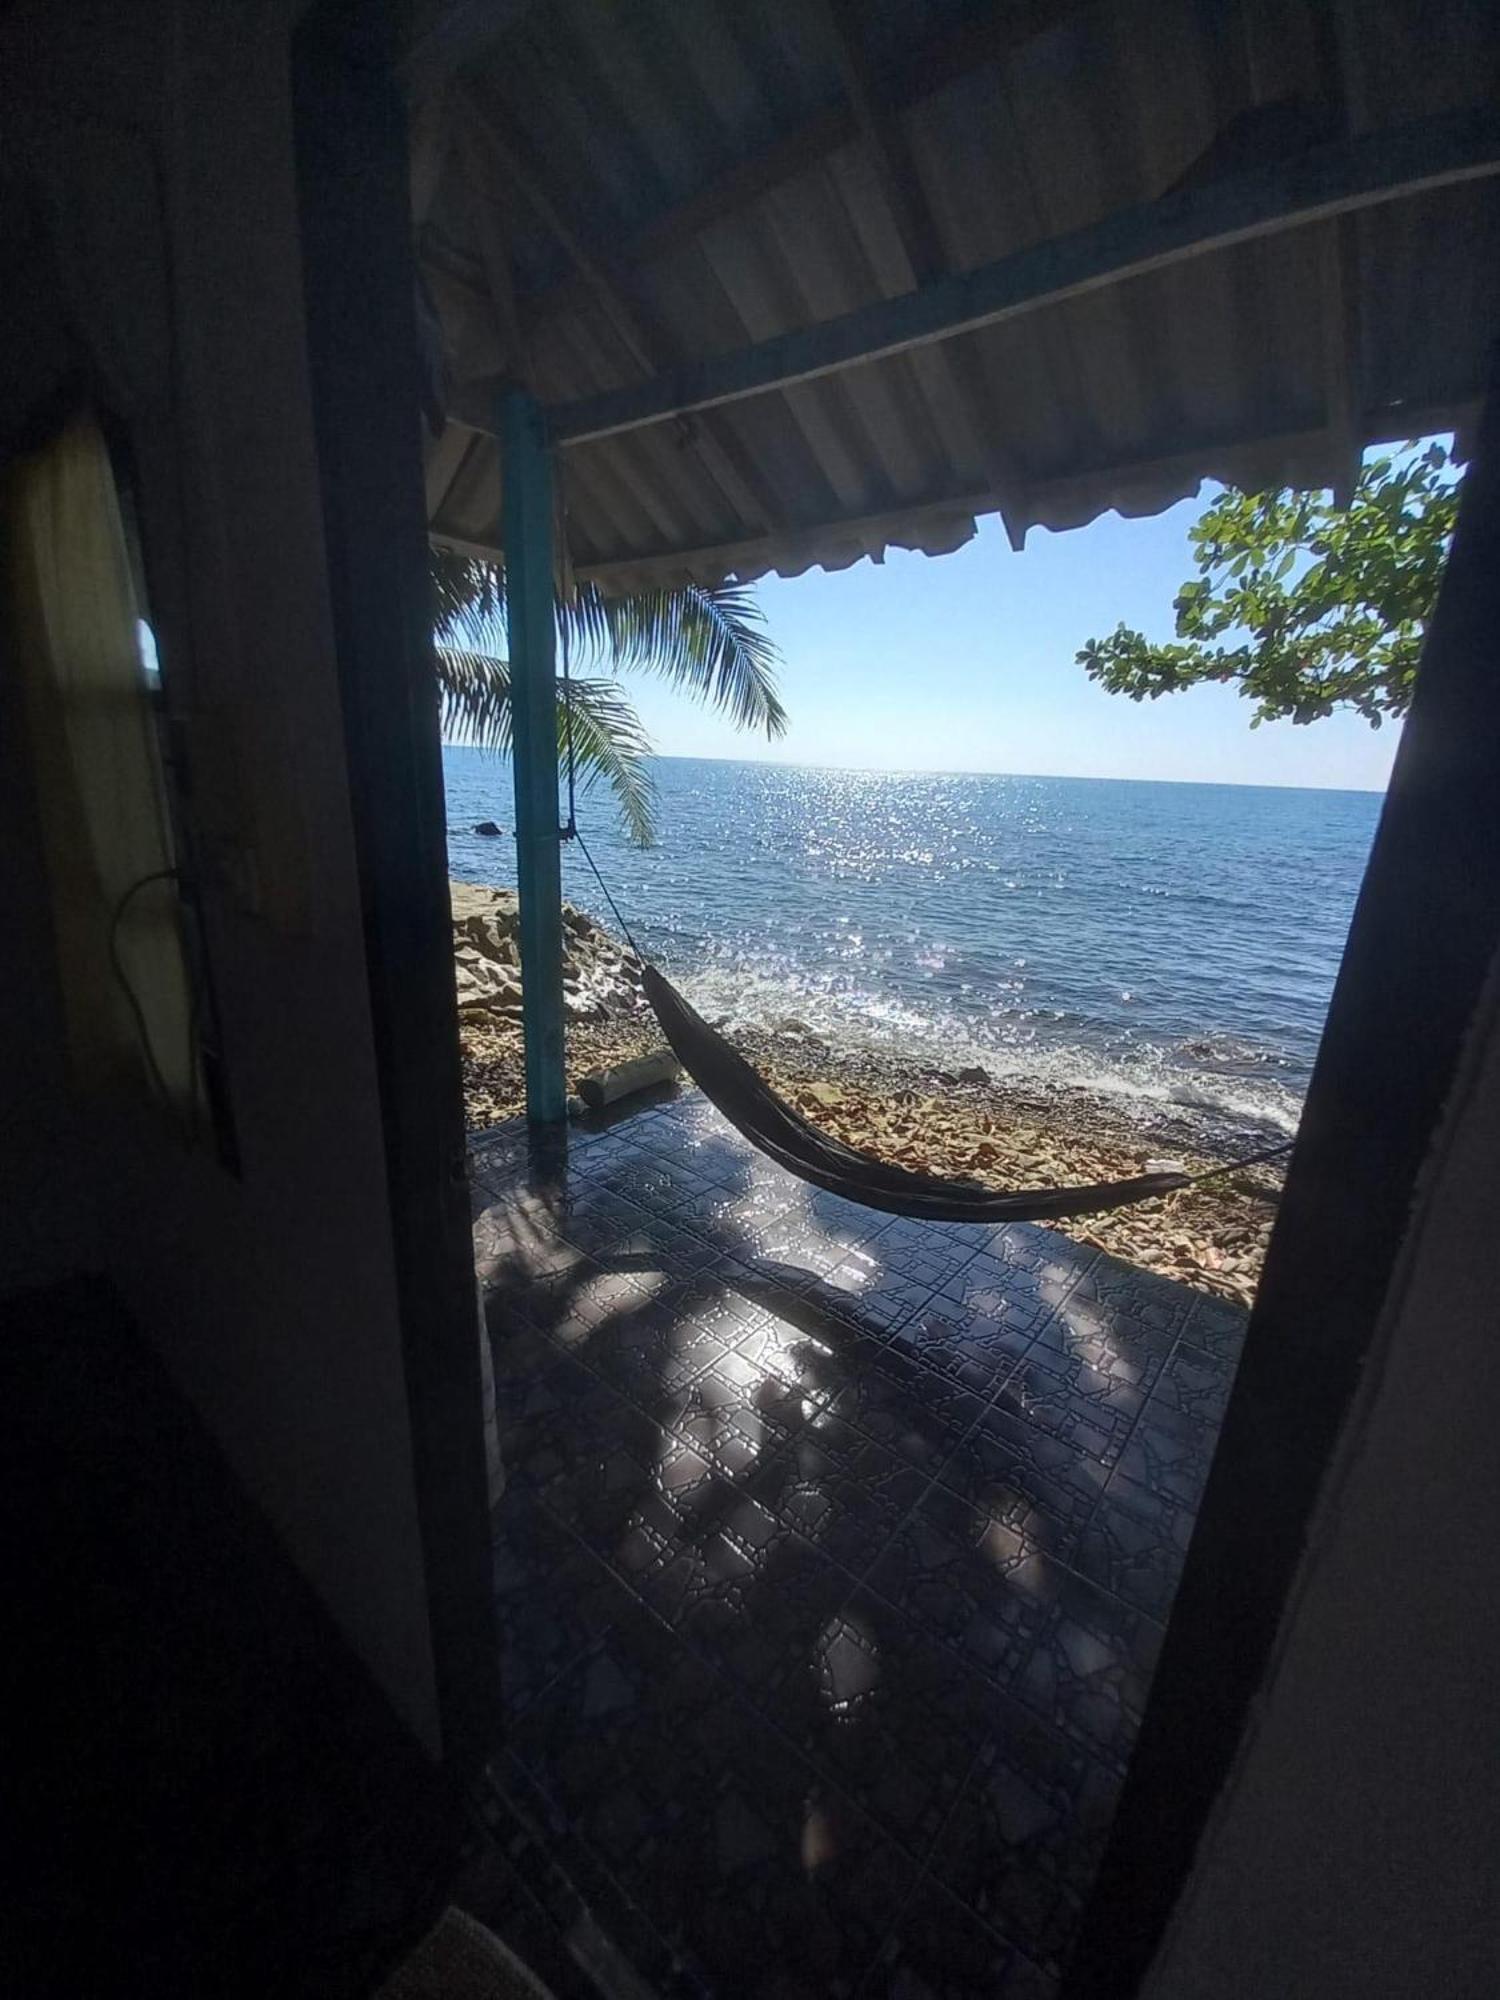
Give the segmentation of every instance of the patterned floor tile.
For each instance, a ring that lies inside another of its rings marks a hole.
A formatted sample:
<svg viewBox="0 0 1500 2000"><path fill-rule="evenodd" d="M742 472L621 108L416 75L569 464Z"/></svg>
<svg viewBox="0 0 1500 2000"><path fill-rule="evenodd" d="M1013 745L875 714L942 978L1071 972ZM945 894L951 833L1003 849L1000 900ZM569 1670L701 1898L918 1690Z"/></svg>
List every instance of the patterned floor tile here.
<svg viewBox="0 0 1500 2000"><path fill-rule="evenodd" d="M515 1139L485 1147L475 1167L476 1246L486 1290L507 1491L496 1511L496 1580L515 1779L576 1879L611 1895L705 1992L799 1996L1049 1996L1108 1824L1211 1449L1240 1327L1234 1315L1039 1227L936 1227L891 1220L804 1188L740 1145L698 1096L688 1094L577 1141L574 1166L521 1188Z"/></svg>
<svg viewBox="0 0 1500 2000"><path fill-rule="evenodd" d="M1058 1473L1041 1473L1033 1462L996 1439L981 1422L938 1473L937 1484L974 1512L1015 1527L1031 1545L1056 1561L1069 1561L1109 1477L1097 1462L1064 1449L1065 1465Z"/></svg>
<svg viewBox="0 0 1500 2000"><path fill-rule="evenodd" d="M627 1273L637 1269L659 1268L671 1277L694 1277L723 1267L721 1253L701 1236L685 1227L673 1216L647 1215L640 1227L616 1244L609 1254L610 1268Z"/></svg>
<svg viewBox="0 0 1500 2000"><path fill-rule="evenodd" d="M563 1270L579 1261L579 1252L560 1232L560 1208L558 1202L523 1189L492 1197L479 1207L472 1224L476 1273L485 1292L497 1288L518 1289Z"/></svg>
<svg viewBox="0 0 1500 2000"><path fill-rule="evenodd" d="M1058 1371L1044 1365L1033 1350L1003 1382L991 1404L989 1422L1008 1417L1034 1432L1041 1432L1109 1467L1117 1461L1141 1413L1144 1401L1139 1392L1082 1364L1060 1360Z"/></svg>
<svg viewBox="0 0 1500 2000"><path fill-rule="evenodd" d="M700 1168L692 1157L675 1151L671 1153L659 1153L635 1163L621 1178L621 1185L628 1188L631 1200L658 1214L666 1214L708 1192L717 1183Z"/></svg>
<svg viewBox="0 0 1500 2000"><path fill-rule="evenodd" d="M1038 1962L1054 1967L1071 1941L1100 1856L1119 1792L1119 1775L1074 1743L1046 1727L1019 1704L1001 1697L991 1706L989 1738L929 1861L930 1872L987 1924L1018 1943Z"/></svg>
<svg viewBox="0 0 1500 2000"><path fill-rule="evenodd" d="M1091 1302L1151 1332L1176 1336L1181 1332L1196 1296L1185 1286L1103 1254L1078 1279L1068 1297L1071 1303Z"/></svg>
<svg viewBox="0 0 1500 2000"><path fill-rule="evenodd" d="M1153 1392L1119 1460L1119 1469L1136 1485L1187 1507L1196 1508L1206 1484L1218 1436L1217 1426L1204 1424L1159 1401Z"/></svg>
<svg viewBox="0 0 1500 2000"><path fill-rule="evenodd" d="M559 1220L560 1229L568 1241L585 1254L607 1262L618 1247L648 1226L651 1218L647 1208L617 1190L612 1178L602 1177L596 1181L587 1183L568 1200Z"/></svg>
<svg viewBox="0 0 1500 2000"><path fill-rule="evenodd" d="M551 1516L609 1563L623 1567L625 1541L642 1514L657 1498L654 1462L655 1437L645 1440L627 1435L625 1405L617 1404L622 1419L618 1435L564 1425L551 1435L551 1459L540 1476L533 1474L530 1482L538 1500Z"/></svg>
<svg viewBox="0 0 1500 2000"><path fill-rule="evenodd" d="M746 1476L746 1491L845 1569L860 1575L883 1549L900 1519L923 1494L927 1475L906 1460L834 1416L812 1420L772 1458L756 1466Z"/></svg>
<svg viewBox="0 0 1500 2000"><path fill-rule="evenodd" d="M1077 1576L1066 1577L1017 1690L1053 1727L1074 1738L1121 1769L1127 1761L1141 1717L1160 1643L1161 1628L1146 1615Z"/></svg>
<svg viewBox="0 0 1500 2000"><path fill-rule="evenodd" d="M1073 1495L1072 1516L1080 1508L1090 1513L1107 1483L1110 1468L1078 1441L1032 1423L1002 1393L985 1410L960 1449L958 1464L951 1462L939 1476L947 1483L960 1486L959 1472L979 1468L982 1475L1016 1479L1029 1487L1034 1482L1039 1493L1047 1487Z"/></svg>
<svg viewBox="0 0 1500 2000"><path fill-rule="evenodd" d="M850 1317L877 1335L900 1325L924 1305L933 1289L925 1280L897 1271L885 1270L871 1254L857 1251L844 1259L819 1282L829 1293L833 1311Z"/></svg>
<svg viewBox="0 0 1500 2000"><path fill-rule="evenodd" d="M702 1972L711 1992L757 2000L836 2000L855 1994L883 1941L910 1880L910 1859L847 1800L828 1790L782 1746L760 1745L752 1739L743 1747L751 1753L703 1772L669 1844L647 1864L625 1868L627 1880L650 1905L669 1940Z"/></svg>
<svg viewBox="0 0 1500 2000"><path fill-rule="evenodd" d="M562 1351L587 1360L596 1342L604 1346L601 1336L648 1309L655 1294L667 1283L660 1272L622 1274L582 1256L566 1269L533 1284L516 1294L517 1309Z"/></svg>
<svg viewBox="0 0 1500 2000"><path fill-rule="evenodd" d="M1178 1584L1193 1529L1193 1508L1135 1485L1123 1472L1115 1471L1072 1559L1081 1574L1158 1620L1166 1619Z"/></svg>
<svg viewBox="0 0 1500 2000"><path fill-rule="evenodd" d="M919 1310L892 1330L888 1342L890 1350L935 1373L942 1374L987 1402L1030 1349L1036 1337L1036 1321L1028 1315L1014 1320L998 1319L989 1314L970 1310L958 1301L939 1294L928 1299Z"/></svg>
<svg viewBox="0 0 1500 2000"><path fill-rule="evenodd" d="M592 1329L587 1344L577 1349L600 1376L645 1410L661 1413L668 1400L706 1369L724 1358L740 1325L725 1314L707 1313L701 1320L674 1306L669 1297L660 1295L651 1301L638 1300L635 1306Z"/></svg>
<svg viewBox="0 0 1500 2000"><path fill-rule="evenodd" d="M1056 1596L1062 1571L1028 1530L1027 1519L1019 1510L987 1506L983 1496L963 1497L936 1485L900 1526L866 1577L869 1588L897 1610L930 1642L937 1642L972 1669L1007 1683L1021 1668Z"/></svg>
<svg viewBox="0 0 1500 2000"><path fill-rule="evenodd" d="M777 1223L794 1205L793 1189L784 1175L773 1184L754 1179L744 1187L714 1185L701 1194L676 1205L670 1217L676 1225L700 1236L720 1254L754 1263L770 1254L770 1244L777 1239Z"/></svg>
<svg viewBox="0 0 1500 2000"><path fill-rule="evenodd" d="M795 1320L769 1310L734 1344L740 1367L731 1373L780 1387L797 1398L809 1411L825 1405L842 1385L848 1372L846 1335L834 1335L817 1319Z"/></svg>
<svg viewBox="0 0 1500 2000"><path fill-rule="evenodd" d="M819 1640L852 1590L850 1578L813 1545L751 1501L742 1501L696 1544L680 1545L668 1562L646 1580L645 1593L652 1606L707 1661L723 1672L768 1721L794 1740L800 1740L817 1710Z"/></svg>
<svg viewBox="0 0 1500 2000"><path fill-rule="evenodd" d="M498 1515L494 1566L499 1629L502 1688L508 1717L516 1719L562 1674L589 1652L620 1617L631 1614L631 1603L626 1591L535 1502L524 1494L508 1496Z"/></svg>
<svg viewBox="0 0 1500 2000"><path fill-rule="evenodd" d="M1085 1364L1148 1394L1173 1348L1174 1336L1135 1320L1124 1312L1092 1298L1071 1295L1040 1328L1037 1345L1039 1358L1048 1354Z"/></svg>
<svg viewBox="0 0 1500 2000"><path fill-rule="evenodd" d="M615 1626L589 1654L554 1682L512 1726L508 1747L534 1780L550 1811L554 1832L582 1840L613 1867L658 1848L685 1811L683 1745L710 1745L727 1696L722 1684L684 1650L661 1645L642 1614Z"/></svg>
<svg viewBox="0 0 1500 2000"><path fill-rule="evenodd" d="M939 1882L923 1878L905 1907L875 1966L860 1990L861 2000L1051 2000L1057 1982L981 1922Z"/></svg>
<svg viewBox="0 0 1500 2000"><path fill-rule="evenodd" d="M1234 1378L1234 1366L1179 1340L1152 1391L1154 1407L1174 1411L1215 1427L1223 1420Z"/></svg>
<svg viewBox="0 0 1500 2000"><path fill-rule="evenodd" d="M940 1290L940 1297L972 1321L986 1321L997 1329L1007 1329L1014 1335L1036 1331L1053 1305L1047 1296L1049 1285L1043 1272L1021 1272L987 1252L971 1258Z"/></svg>
<svg viewBox="0 0 1500 2000"><path fill-rule="evenodd" d="M514 1753L547 1801L558 1837L599 1855L667 1939L703 1972L711 1991L751 1994L851 1994L875 1955L910 1876L910 1861L845 1795L832 1788L713 1673L684 1656L662 1654L645 1625L621 1629L552 1688L514 1731Z"/></svg>
<svg viewBox="0 0 1500 2000"><path fill-rule="evenodd" d="M996 1694L989 1683L931 1645L928 1633L871 1591L856 1592L827 1623L817 1638L818 1702L798 1745L809 1760L921 1860L942 1830L987 1739Z"/></svg>
<svg viewBox="0 0 1500 2000"><path fill-rule="evenodd" d="M896 1358L855 1373L828 1402L828 1413L911 1463L930 1479L943 1467L984 1410L984 1401L958 1385Z"/></svg>
<svg viewBox="0 0 1500 2000"><path fill-rule="evenodd" d="M1243 1308L1223 1300L1200 1295L1193 1303L1182 1336L1193 1346L1223 1362L1238 1363L1249 1321L1249 1313Z"/></svg>

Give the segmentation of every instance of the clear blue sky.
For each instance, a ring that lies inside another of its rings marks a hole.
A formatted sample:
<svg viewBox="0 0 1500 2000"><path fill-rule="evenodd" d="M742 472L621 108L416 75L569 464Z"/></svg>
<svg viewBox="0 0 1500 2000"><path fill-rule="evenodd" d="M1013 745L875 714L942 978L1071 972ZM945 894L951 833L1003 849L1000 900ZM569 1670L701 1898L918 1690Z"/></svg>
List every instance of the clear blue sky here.
<svg viewBox="0 0 1500 2000"><path fill-rule="evenodd" d="M965 549L937 559L893 551L881 567L865 560L835 575L813 570L798 579L767 578L757 587L770 627L784 654L782 689L791 729L774 745L742 735L718 714L647 678L631 676L629 690L660 753L895 769L965 770L1383 789L1400 732L1341 714L1302 729L1286 722L1250 729L1251 705L1229 687L1202 687L1140 705L1096 688L1073 658L1083 643L1125 622L1158 639L1172 636L1172 598L1194 569L1186 532L1209 498L1136 522L1108 514L1087 527L1056 536L1034 529L1022 554L1012 554L997 521L986 519Z"/></svg>

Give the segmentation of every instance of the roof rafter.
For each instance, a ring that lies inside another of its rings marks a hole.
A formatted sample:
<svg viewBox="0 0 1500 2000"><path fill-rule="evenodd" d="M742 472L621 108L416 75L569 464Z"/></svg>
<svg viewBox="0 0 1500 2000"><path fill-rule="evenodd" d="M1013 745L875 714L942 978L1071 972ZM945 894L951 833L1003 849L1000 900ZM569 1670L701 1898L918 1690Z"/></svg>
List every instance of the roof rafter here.
<svg viewBox="0 0 1500 2000"><path fill-rule="evenodd" d="M528 389L535 390L534 370L516 299L512 259L504 216L486 182L484 148L476 114L466 96L458 100L458 149L463 162L469 197L470 220L475 232L486 289L502 352L508 356L514 376Z"/></svg>
<svg viewBox="0 0 1500 2000"><path fill-rule="evenodd" d="M684 201L643 224L626 242L610 246L613 256L633 262L678 248L723 216L740 210L768 191L822 161L862 136L855 105L847 98L826 108L751 157L737 162ZM976 68L1005 60L1050 29L1087 10L1094 0L1012 0L1011 6L994 7L911 51L881 94L890 111L908 110ZM522 296L525 309L541 315L564 309L580 297L580 282L575 276Z"/></svg>
<svg viewBox="0 0 1500 2000"><path fill-rule="evenodd" d="M925 346L1223 248L1419 193L1500 173L1500 112L1487 107L1436 116L1327 145L1200 186L1189 187L968 272L944 276L914 291L739 350L673 367L638 386L555 407L550 412L552 435L563 444L611 436Z"/></svg>
<svg viewBox="0 0 1500 2000"><path fill-rule="evenodd" d="M821 7L850 106L876 174L901 247L904 263L902 291L911 292L943 275L950 268L943 242L895 108L885 101L866 60L860 36L859 10L852 0L821 0ZM1012 549L1020 550L1025 537L1013 499L1019 499L1020 479L1013 458L995 445L991 436L984 396L966 354L956 349L936 345L930 360L940 373L948 401L956 407L976 443L989 489L998 496L999 509Z"/></svg>
<svg viewBox="0 0 1500 2000"><path fill-rule="evenodd" d="M950 516L979 516L997 511L996 495L977 488L879 512L831 519L814 529L796 531L783 539L768 535L686 549L640 551L578 564L578 578L608 585L645 573L689 573L706 565L724 569L772 567L793 555L809 534L835 544L840 537L887 536L898 543L902 531L919 521ZM1121 489L1149 488L1167 481L1244 476L1244 468L1317 452L1326 440L1326 431L1316 428L1274 434L1224 438L1208 437L1174 451L1086 467L1065 475L1032 482L1029 498L1042 514L1063 514L1087 502L1103 480ZM1477 405L1466 403L1379 409L1361 413L1357 426L1360 448L1448 431L1461 432L1474 420ZM434 528L430 539L459 553L491 558L496 552L493 546Z"/></svg>
<svg viewBox="0 0 1500 2000"><path fill-rule="evenodd" d="M557 242L637 366L649 380L675 360L675 349L601 258L591 251L548 193L539 174L491 123L476 112L468 131L477 150L530 207ZM728 427L710 414L691 426L687 441L740 518L758 528L772 528L781 520L778 503Z"/></svg>

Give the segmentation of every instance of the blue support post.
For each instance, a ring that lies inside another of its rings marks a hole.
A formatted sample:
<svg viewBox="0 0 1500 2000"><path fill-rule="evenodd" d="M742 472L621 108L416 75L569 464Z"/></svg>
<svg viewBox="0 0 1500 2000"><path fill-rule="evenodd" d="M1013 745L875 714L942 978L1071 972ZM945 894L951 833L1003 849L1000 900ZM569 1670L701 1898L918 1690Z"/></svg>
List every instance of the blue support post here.
<svg viewBox="0 0 1500 2000"><path fill-rule="evenodd" d="M503 457L503 538L505 554L513 739L513 757L527 1114L532 1127L560 1126L566 1113L558 775L558 727L554 657L555 629L552 462L541 409L533 395L510 389L502 395L499 427Z"/></svg>

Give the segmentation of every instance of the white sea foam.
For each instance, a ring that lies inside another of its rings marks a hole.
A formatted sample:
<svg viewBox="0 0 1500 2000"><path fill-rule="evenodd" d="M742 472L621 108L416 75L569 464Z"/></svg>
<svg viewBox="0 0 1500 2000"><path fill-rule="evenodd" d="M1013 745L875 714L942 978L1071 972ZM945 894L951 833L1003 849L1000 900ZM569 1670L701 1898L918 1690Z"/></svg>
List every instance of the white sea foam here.
<svg viewBox="0 0 1500 2000"><path fill-rule="evenodd" d="M809 979L784 966L721 965L679 975L685 992L700 1013L729 1027L773 1032L792 1021L803 1025L836 1049L860 1050L950 1070L977 1064L998 1082L1024 1088L1086 1093L1103 1098L1147 1126L1169 1113L1202 1124L1206 1135L1297 1131L1301 1098L1276 1075L1245 1076L1242 1070L1265 1057L1240 1043L1193 1044L1242 1072L1227 1076L1203 1066L1181 1050L1139 1039L1109 1048L1077 1040L1020 1012L997 1015L988 1034L943 1009L924 1011L877 993L851 990L832 979Z"/></svg>

